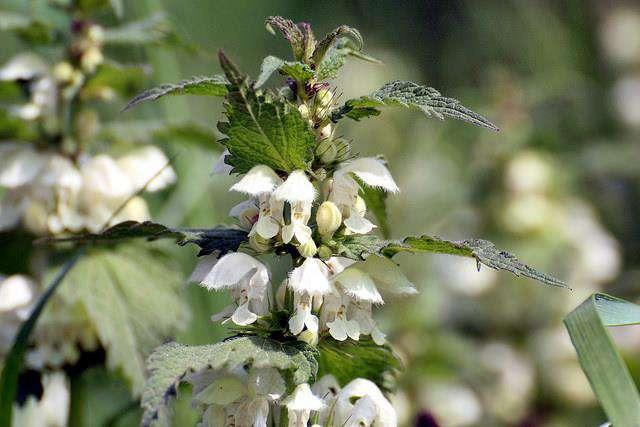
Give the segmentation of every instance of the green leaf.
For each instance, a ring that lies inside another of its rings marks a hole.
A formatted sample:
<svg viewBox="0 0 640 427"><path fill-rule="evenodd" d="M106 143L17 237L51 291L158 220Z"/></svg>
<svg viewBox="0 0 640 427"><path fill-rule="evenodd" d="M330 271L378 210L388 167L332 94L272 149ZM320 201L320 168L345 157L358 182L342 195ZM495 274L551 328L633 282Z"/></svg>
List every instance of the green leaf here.
<svg viewBox="0 0 640 427"><path fill-rule="evenodd" d="M318 42L312 56L312 60L314 64L320 64L328 50L335 44L343 38L348 37L353 41L353 51L360 51L364 45L364 41L360 33L357 29L350 27L346 25L342 25L326 35L323 39Z"/></svg>
<svg viewBox="0 0 640 427"><path fill-rule="evenodd" d="M285 61L277 57L271 55L264 58L261 67L260 75L254 84L255 89L261 87L271 76L274 72L278 71L282 74L286 75L298 81L306 81L314 77L315 73L309 66L300 62L290 61Z"/></svg>
<svg viewBox="0 0 640 427"><path fill-rule="evenodd" d="M350 339L341 342L330 338L321 340L318 347L320 354L318 359L319 367L318 377L328 374L334 375L342 387L355 378L365 378L372 381L385 392L392 392L395 387L395 379L401 370L402 364L389 345L378 346L369 338L361 337L359 341L354 341Z"/></svg>
<svg viewBox="0 0 640 427"><path fill-rule="evenodd" d="M124 24L122 26L106 28L105 33L104 40L106 44L123 45L142 45L164 43L169 42L178 43L177 37L165 14L160 11L144 19Z"/></svg>
<svg viewBox="0 0 640 427"><path fill-rule="evenodd" d="M339 255L356 260L364 260L368 255L380 253L389 243L389 241L380 239L380 238L374 235L350 235L346 236L337 237L330 244Z"/></svg>
<svg viewBox="0 0 640 427"><path fill-rule="evenodd" d="M4 109L0 108L0 139L12 139L24 141L33 141L38 139L38 133L33 125L10 114Z"/></svg>
<svg viewBox="0 0 640 427"><path fill-rule="evenodd" d="M332 113L332 120L336 121L344 116L360 118L371 114L371 109L376 109L385 106L399 106L417 109L423 112L429 117L433 116L440 119L447 117L465 121L474 125L487 128L495 131L499 130L496 126L482 116L465 107L457 100L442 96L436 89L405 81L394 81L386 84L380 89L368 96L349 100L339 109ZM362 109L367 110L364 112L353 111Z"/></svg>
<svg viewBox="0 0 640 427"><path fill-rule="evenodd" d="M344 37L339 40L329 51L325 53L322 60L318 63L316 61L317 76L318 80L328 79L337 77L339 71L344 65L348 57L352 56L362 60L374 63L380 63L380 61L359 51L362 46L355 44L352 39Z"/></svg>
<svg viewBox="0 0 640 427"><path fill-rule="evenodd" d="M613 426L633 426L640 425L640 396L628 369L617 350L611 336L605 327L637 324L640 323L640 306L605 294L596 293L586 300L563 320L568 331L582 367L596 396Z"/></svg>
<svg viewBox="0 0 640 427"><path fill-rule="evenodd" d="M4 10L0 10L0 31L11 31L24 40L33 43L50 43L54 38L54 29L50 24L37 19L21 14Z"/></svg>
<svg viewBox="0 0 640 427"><path fill-rule="evenodd" d="M305 56L305 34L301 28L291 20L278 16L270 16L265 21L265 25L268 31L275 35L275 29L280 31L284 38L288 40L292 48L296 60L303 60Z"/></svg>
<svg viewBox="0 0 640 427"><path fill-rule="evenodd" d="M39 297L37 303L31 312L28 319L22 324L15 338L12 346L4 361L4 365L0 377L0 427L11 427L12 423L12 412L14 400L16 395L18 378L23 362L25 352L29 343L29 338L43 309L62 281L76 264L84 252L80 250L67 261L59 270L44 293Z"/></svg>
<svg viewBox="0 0 640 427"><path fill-rule="evenodd" d="M140 90L147 78L143 68L140 66L125 66L114 63L105 63L99 66L95 74L86 82L81 91L82 98L99 98L103 95L105 91L112 91L123 97L127 97Z"/></svg>
<svg viewBox="0 0 640 427"><path fill-rule="evenodd" d="M372 213L376 219L379 230L384 238L389 238L389 231L386 206L387 192L380 188L373 187L369 186L356 177L354 176L360 187L359 194L363 199L367 207L368 211Z"/></svg>
<svg viewBox="0 0 640 427"><path fill-rule="evenodd" d="M167 95L194 95L217 96L225 96L227 93L227 86L230 83L222 76L216 75L211 77L194 77L182 81L177 84L167 84L154 88L148 90L138 95L129 101L129 103L122 109L125 111L138 104L143 102L156 100Z"/></svg>
<svg viewBox="0 0 640 427"><path fill-rule="evenodd" d="M205 369L228 369L249 364L256 367L272 367L291 373L291 381L295 385L314 379L317 372L316 352L304 343L297 341L282 343L266 338L254 336L245 336L228 340L213 345L189 346L173 343L166 344L157 349L149 358L148 365L150 376L145 386L141 403L144 411L142 426L170 424L168 409L171 398L175 396L179 385L188 374Z"/></svg>
<svg viewBox="0 0 640 427"><path fill-rule="evenodd" d="M71 307L76 307L84 313L107 353L107 366L111 369L120 370L131 384L134 394L139 394L143 389L146 356L165 339L184 327L189 316L189 309L179 296L179 291L184 281L177 266L167 257L160 253L148 251L138 246L129 245L111 249L92 249L69 274L59 292L59 296Z"/></svg>
<svg viewBox="0 0 640 427"><path fill-rule="evenodd" d="M256 165L263 164L280 171L290 172L296 169L307 169L307 164L313 160L313 151L315 147L315 135L296 107L279 100L268 101L264 96L258 94L238 77L235 81L240 81L228 95L225 103L227 122L218 123L218 129L229 137L220 141L230 152L225 161L234 167L234 173L244 173ZM230 80L234 77L227 74Z"/></svg>
<svg viewBox="0 0 640 427"><path fill-rule="evenodd" d="M494 269L510 271L517 276L524 276L549 285L568 288L566 284L560 280L540 272L518 260L516 256L505 251L498 250L492 242L479 239L471 239L460 241L450 241L424 235L420 237L406 237L403 242L390 243L380 251L384 256L391 257L400 252L426 252L446 254L475 258L479 269L482 264Z"/></svg>
<svg viewBox="0 0 640 427"><path fill-rule="evenodd" d="M134 221L126 221L115 225L99 233L78 235L61 238L44 238L38 242L43 243L81 242L90 244L111 243L129 239L144 238L155 240L162 238L174 238L180 246L192 243L198 245L201 249L198 255L206 255L219 250L222 255L230 251L236 251L241 244L247 240L247 231L227 228L195 229L172 228L150 221L140 222Z"/></svg>

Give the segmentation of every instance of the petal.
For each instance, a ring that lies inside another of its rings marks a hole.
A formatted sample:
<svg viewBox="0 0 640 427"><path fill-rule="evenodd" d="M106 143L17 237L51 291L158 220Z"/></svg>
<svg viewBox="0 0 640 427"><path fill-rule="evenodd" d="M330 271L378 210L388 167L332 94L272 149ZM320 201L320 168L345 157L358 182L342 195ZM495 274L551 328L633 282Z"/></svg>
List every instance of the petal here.
<svg viewBox="0 0 640 427"><path fill-rule="evenodd" d="M249 309L249 302L246 302L238 307L234 312L231 319L235 324L241 326L245 326L250 324L256 321L258 317L255 313L252 313Z"/></svg>
<svg viewBox="0 0 640 427"><path fill-rule="evenodd" d="M282 227L282 239L285 244L290 243L294 236L295 230L295 224L290 224Z"/></svg>
<svg viewBox="0 0 640 427"><path fill-rule="evenodd" d="M371 333L371 337L375 344L380 345L384 345L386 342L386 336L377 326L375 327L374 327Z"/></svg>
<svg viewBox="0 0 640 427"><path fill-rule="evenodd" d="M367 234L377 226L365 218L352 211L352 214L344 221L344 225L352 232L358 234Z"/></svg>
<svg viewBox="0 0 640 427"><path fill-rule="evenodd" d="M318 397L313 394L310 387L306 382L298 385L292 394L285 399L284 403L288 410L293 411L318 411L324 407L324 403L321 398Z"/></svg>
<svg viewBox="0 0 640 427"><path fill-rule="evenodd" d="M282 183L282 179L269 167L264 165L257 165L251 169L242 177L240 181L233 185L230 190L240 192L254 196L267 193L271 193L276 187Z"/></svg>
<svg viewBox="0 0 640 427"><path fill-rule="evenodd" d="M297 240L300 244L306 243L310 238L311 240L312 232L311 228L306 225L297 223L295 224L294 225L294 234Z"/></svg>
<svg viewBox="0 0 640 427"><path fill-rule="evenodd" d="M47 156L39 153L33 149L30 145L24 144L8 144L0 150L0 186L11 188L15 188L26 184L32 181L42 169L48 160Z"/></svg>
<svg viewBox="0 0 640 427"><path fill-rule="evenodd" d="M297 335L301 333L304 328L304 324L306 315L302 310L297 309L293 316L290 318L288 323L290 331L293 335Z"/></svg>
<svg viewBox="0 0 640 427"><path fill-rule="evenodd" d="M266 285L268 282L268 271L265 265L256 259L244 253L236 252L223 256L210 270L201 281L201 285L209 289L213 289L217 290L236 286L243 280L255 280L258 285Z"/></svg>
<svg viewBox="0 0 640 427"><path fill-rule="evenodd" d="M382 297L378 291L372 278L357 267L349 267L333 278L334 282L339 284L345 293L351 297L359 301L365 301L377 304L382 304L383 300Z"/></svg>
<svg viewBox="0 0 640 427"><path fill-rule="evenodd" d="M373 187L381 188L390 192L396 192L399 190L397 185L383 161L372 157L364 157L345 163L338 171L338 173L353 173L366 184Z"/></svg>
<svg viewBox="0 0 640 427"><path fill-rule="evenodd" d="M101 203L105 200L109 201L114 200L123 201L131 195L137 190L133 185L129 176L122 170L114 159L107 155L103 154L94 157L82 164L81 169L83 184L81 195L84 204L89 207Z"/></svg>
<svg viewBox="0 0 640 427"><path fill-rule="evenodd" d="M274 219L268 216L260 217L255 226L256 232L262 237L266 239L272 238L276 236L280 230L280 226L278 222Z"/></svg>
<svg viewBox="0 0 640 427"><path fill-rule="evenodd" d="M350 320L345 322L345 330L347 334L351 339L355 340L359 340L360 333L360 329L359 324L356 320Z"/></svg>
<svg viewBox="0 0 640 427"><path fill-rule="evenodd" d="M44 74L47 70L47 66L45 62L37 56L29 53L24 53L16 56L6 63L0 70L0 81L30 80L39 75Z"/></svg>
<svg viewBox="0 0 640 427"><path fill-rule="evenodd" d="M306 175L304 171L300 170L294 170L289 176L284 183L277 187L273 195L278 200L292 202L303 202L310 203L316 198L316 192L315 188Z"/></svg>
<svg viewBox="0 0 640 427"><path fill-rule="evenodd" d="M349 258L343 257L332 257L325 261L326 264L334 275L341 273L346 268L357 262Z"/></svg>
<svg viewBox="0 0 640 427"><path fill-rule="evenodd" d="M117 160L117 164L121 169L129 178L136 191L145 187L145 191L154 192L165 188L176 181L177 177L173 169L169 164L169 160L161 150L154 146L147 146L131 152Z"/></svg>
<svg viewBox="0 0 640 427"><path fill-rule="evenodd" d="M318 317L313 314L312 315L309 311L306 316L304 322L305 325L307 329L315 334L317 334L318 333L319 323Z"/></svg>
<svg viewBox="0 0 640 427"><path fill-rule="evenodd" d="M34 293L35 285L29 278L23 275L11 275L0 282L0 313L14 310L25 306L31 303L35 295Z"/></svg>
<svg viewBox="0 0 640 427"><path fill-rule="evenodd" d="M372 277L378 288L381 292L396 295L413 295L418 293L415 287L407 278L397 265L391 260L385 257L374 255L370 255L360 268Z"/></svg>
<svg viewBox="0 0 640 427"><path fill-rule="evenodd" d="M302 265L294 269L291 273L289 282L289 286L297 293L302 293L306 292L310 295L323 295L329 293L331 288L328 278L329 270L319 258L306 258Z"/></svg>
<svg viewBox="0 0 640 427"><path fill-rule="evenodd" d="M343 320L337 317L333 322L328 322L327 325L329 329L329 333L335 340L340 341L344 341L347 339L348 335L345 328L345 324Z"/></svg>

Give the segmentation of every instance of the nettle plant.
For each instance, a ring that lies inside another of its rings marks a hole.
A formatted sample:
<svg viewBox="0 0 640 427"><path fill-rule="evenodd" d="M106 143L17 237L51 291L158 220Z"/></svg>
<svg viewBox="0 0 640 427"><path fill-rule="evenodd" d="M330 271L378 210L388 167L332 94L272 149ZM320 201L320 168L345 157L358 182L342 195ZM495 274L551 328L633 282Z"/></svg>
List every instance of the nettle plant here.
<svg viewBox="0 0 640 427"><path fill-rule="evenodd" d="M290 42L294 58L291 62L270 56L264 59L257 81L242 73L222 50L218 55L224 75L194 78L147 91L134 98L126 108L167 95L195 94L224 97L225 119L217 127L226 136L219 141L226 149L213 169L218 173L240 176L230 190L249 197L230 211L238 226L198 230L177 229L150 222L124 222L102 233L82 237L84 241L112 240L130 237L172 237L201 246L201 259L190 279L211 290L231 292L233 303L211 318L228 325L233 335L220 343L194 347L171 342L160 347L148 359L149 376L142 399L144 425L169 423L168 405L182 381L192 384L193 403L202 412L202 425L266 426L273 425L396 426L396 416L389 399L401 364L375 320L374 308L397 296L410 296L418 292L392 259L399 252L448 254L475 258L478 264L532 278L553 286L566 286L560 281L537 271L485 240L450 241L424 235L393 242L375 234L377 227L386 227L385 198L399 190L382 157L361 157L351 151L351 141L337 135L336 128L343 119L357 120L379 115L385 106L419 109L429 117L458 119L492 130L498 129L488 120L432 88L406 81L394 81L368 95L340 103L326 80L335 77L349 57L376 61L362 52L363 42L359 31L342 25L318 41L307 23L296 24L279 16L266 19L267 29L279 32ZM273 281L266 259L289 266L290 270L282 282ZM264 84L276 73L284 77L283 86L265 90Z"/></svg>

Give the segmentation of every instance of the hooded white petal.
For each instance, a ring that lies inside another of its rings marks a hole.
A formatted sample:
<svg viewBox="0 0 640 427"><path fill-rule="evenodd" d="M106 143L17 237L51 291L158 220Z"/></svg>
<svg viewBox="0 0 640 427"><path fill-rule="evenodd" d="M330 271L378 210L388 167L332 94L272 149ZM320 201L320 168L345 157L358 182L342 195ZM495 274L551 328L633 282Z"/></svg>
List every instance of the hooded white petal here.
<svg viewBox="0 0 640 427"><path fill-rule="evenodd" d="M35 293L34 294L35 284L29 278L23 275L11 275L0 282L0 313L11 311L27 306L33 301Z"/></svg>
<svg viewBox="0 0 640 427"><path fill-rule="evenodd" d="M294 170L288 177L285 182L277 187L273 195L275 199L285 201L292 203L298 202L307 203L312 203L316 196L316 190L306 175L304 171L300 170Z"/></svg>
<svg viewBox="0 0 640 427"><path fill-rule="evenodd" d="M245 326L250 324L256 321L258 317L255 313L251 312L249 308L249 303L248 301L239 306L234 312L231 319L235 324L241 326Z"/></svg>
<svg viewBox="0 0 640 427"><path fill-rule="evenodd" d="M348 337L354 340L359 340L360 330L358 322L354 320L346 320L341 317L337 317L333 322L328 322L327 325L328 326L330 335L335 339L339 341L344 341Z"/></svg>
<svg viewBox="0 0 640 427"><path fill-rule="evenodd" d="M382 304L383 300L371 276L361 270L356 265L348 268L333 278L334 282L339 284L345 293L351 297L359 301L365 301L377 304Z"/></svg>
<svg viewBox="0 0 640 427"><path fill-rule="evenodd" d="M177 178L175 173L172 167L168 165L169 161L163 152L158 148L154 146L147 146L136 150L118 159L117 164L121 169L129 178L136 191L147 185L145 190L151 192L160 190L175 182Z"/></svg>
<svg viewBox="0 0 640 427"><path fill-rule="evenodd" d="M273 218L269 216L261 216L258 220L254 225L250 235L255 232L264 239L268 239L272 238L276 236L280 230L280 224Z"/></svg>
<svg viewBox="0 0 640 427"><path fill-rule="evenodd" d="M242 177L240 181L233 185L230 190L256 196L267 193L271 193L276 187L282 183L282 179L269 167L264 165L257 165L251 169Z"/></svg>
<svg viewBox="0 0 640 427"><path fill-rule="evenodd" d="M366 184L373 187L380 188L390 192L396 192L399 190L397 185L383 161L372 157L363 157L345 163L336 173L339 174L344 174L353 173Z"/></svg>
<svg viewBox="0 0 640 427"><path fill-rule="evenodd" d="M232 170L233 170L233 166L227 164L225 161L226 156L231 153L226 149L225 149L216 162L212 170L212 174L219 175L230 175Z"/></svg>
<svg viewBox="0 0 640 427"><path fill-rule="evenodd" d="M322 399L313 394L310 387L306 382L297 386L293 393L285 399L284 403L288 411L289 427L302 427L307 426L311 411L319 411L324 407L324 403Z"/></svg>
<svg viewBox="0 0 640 427"><path fill-rule="evenodd" d="M328 277L329 271L326 265L318 258L306 258L302 265L296 268L291 272L288 284L296 293L307 293L312 296L317 295L321 295L331 292L331 286Z"/></svg>
<svg viewBox="0 0 640 427"><path fill-rule="evenodd" d="M269 279L268 271L265 265L256 259L244 253L238 252L234 252L226 255L219 259L205 275L206 266L196 267L196 278L200 278L204 274L200 284L208 289L213 289L218 290L235 286L244 280L251 280L257 285L264 286L268 283ZM212 261L209 259L202 262L211 266Z"/></svg>
<svg viewBox="0 0 640 427"><path fill-rule="evenodd" d="M359 234L366 234L373 230L377 226L371 222L367 219L363 217L352 211L352 213L345 221L344 219L344 224L348 230L354 233Z"/></svg>
<svg viewBox="0 0 640 427"><path fill-rule="evenodd" d="M361 378L357 378L348 383L338 394L334 407L334 421L336 425L355 426L359 426L358 421L366 420L369 422L364 425L373 425L383 427L397 427L397 418L395 410L391 404L373 382L369 380ZM365 396L367 399L359 405L358 404Z"/></svg>
<svg viewBox="0 0 640 427"><path fill-rule="evenodd" d="M4 65L0 70L0 81L29 80L37 76L41 75L47 71L47 65L41 58L33 54L28 53L24 53L16 56Z"/></svg>

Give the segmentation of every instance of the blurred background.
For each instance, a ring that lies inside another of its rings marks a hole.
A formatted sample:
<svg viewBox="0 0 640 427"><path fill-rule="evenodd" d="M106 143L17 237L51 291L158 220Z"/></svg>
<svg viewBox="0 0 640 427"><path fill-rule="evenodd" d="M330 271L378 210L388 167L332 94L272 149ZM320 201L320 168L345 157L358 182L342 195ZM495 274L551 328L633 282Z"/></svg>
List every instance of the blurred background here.
<svg viewBox="0 0 640 427"><path fill-rule="evenodd" d="M332 83L345 99L371 92L392 79L414 80L434 87L494 121L502 130L497 134L455 121L426 120L421 113L387 110L380 118L340 124L339 132L354 139L355 150L365 155L385 154L402 192L388 199L392 238L425 233L451 239L476 237L490 240L536 267L567 280L574 291L552 288L483 268L479 273L473 260L441 256L402 256L397 259L421 292L417 298L389 302L377 314L406 365L395 401L403 425L482 426L595 426L605 421L579 365L561 319L594 291L603 291L637 302L640 298L640 16L638 1L343 1L223 1L139 0L125 3L127 19L164 9L182 37L198 51L154 49L119 52L135 61L147 60L153 69L145 86L220 72L215 53L221 47L255 78L264 55L289 56L288 44L264 31L264 18L272 14L310 22L319 36L343 23L358 28L365 38L365 52L384 61L383 66L351 60L340 79ZM242 198L227 191L234 178L209 175L221 148L212 140L209 146L182 144L178 136L162 147L174 155L179 182L172 190L150 198L154 219L167 224L197 227L228 222L227 211ZM188 117L213 130L221 114L221 104L214 98L169 98L126 114L175 120ZM209 322L209 316L226 303L222 295L211 294L192 285L183 290L193 309L191 323L178 339L184 343L206 344L225 335L225 330ZM98 421L128 400L123 386L100 369L83 374L89 391L80 406ZM640 378L640 328L616 328L615 336L636 379ZM188 275L196 261L194 249L169 249ZM0 52L2 63L21 49L20 40L5 37ZM186 426L190 423L188 402L181 402L176 412ZM2 7L18 10L26 6L19 0L1 0ZM133 411L117 425L136 425ZM117 120L119 104L111 112Z"/></svg>

